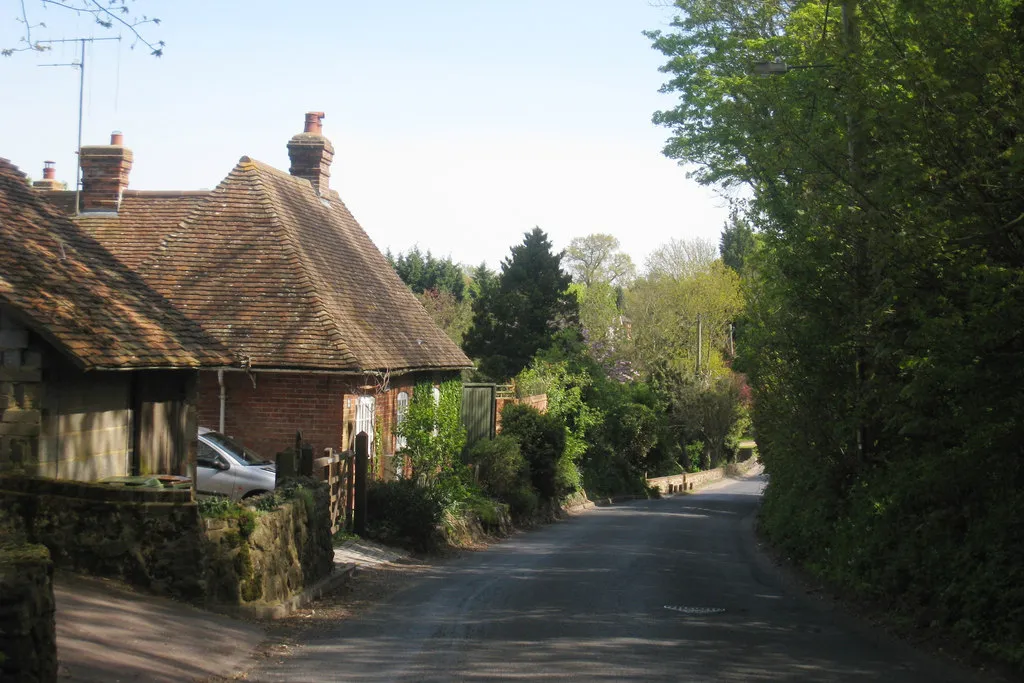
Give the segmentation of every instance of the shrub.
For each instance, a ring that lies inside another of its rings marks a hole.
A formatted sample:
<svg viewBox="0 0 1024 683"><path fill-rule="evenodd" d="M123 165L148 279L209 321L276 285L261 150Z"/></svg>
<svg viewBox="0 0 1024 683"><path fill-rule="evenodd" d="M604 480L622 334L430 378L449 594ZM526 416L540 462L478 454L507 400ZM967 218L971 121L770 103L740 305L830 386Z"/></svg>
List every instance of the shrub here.
<svg viewBox="0 0 1024 683"><path fill-rule="evenodd" d="M566 428L564 423L553 415L543 414L529 406L518 404L507 404L502 412L502 433L516 439L520 445L521 453L529 464L531 483L543 499L554 499L563 493L565 484L559 482L559 461L565 453L566 441Z"/></svg>
<svg viewBox="0 0 1024 683"><path fill-rule="evenodd" d="M535 489L527 482L523 482L519 486L508 493L508 497L506 501L510 505L510 510L514 520L520 521L532 518L540 507L540 503L538 495Z"/></svg>
<svg viewBox="0 0 1024 683"><path fill-rule="evenodd" d="M495 439L479 441L473 446L468 455L469 460L479 468L479 483L485 492L507 502L511 493L529 481L529 466L521 451L519 441L507 434L499 434Z"/></svg>
<svg viewBox="0 0 1024 683"><path fill-rule="evenodd" d="M367 501L367 532L369 536L383 543L405 547L416 552L428 552L438 545L438 526L442 519L444 507L433 490L419 485L414 480L402 479L388 482L375 481L369 487Z"/></svg>

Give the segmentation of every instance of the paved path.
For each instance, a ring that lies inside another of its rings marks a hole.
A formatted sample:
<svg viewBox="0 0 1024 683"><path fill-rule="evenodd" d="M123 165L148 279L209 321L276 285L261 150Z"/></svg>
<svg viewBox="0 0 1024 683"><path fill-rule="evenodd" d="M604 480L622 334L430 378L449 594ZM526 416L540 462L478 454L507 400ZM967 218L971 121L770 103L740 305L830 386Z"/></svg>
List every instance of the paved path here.
<svg viewBox="0 0 1024 683"><path fill-rule="evenodd" d="M179 682L226 676L250 666L253 652L266 636L264 626L257 622L241 620L198 609L183 603L134 591L115 582L58 572L55 580L56 618L60 680L74 683ZM335 572L349 572L355 567L372 567L407 557L409 553L355 538L335 550Z"/></svg>
<svg viewBox="0 0 1024 683"><path fill-rule="evenodd" d="M757 476L713 486L699 494L600 508L437 566L413 584L360 617L313 636L289 658L267 662L248 676L249 681L549 681L871 681L928 683L972 680L971 675L933 661L845 617L790 586L756 549L751 523L764 480Z"/></svg>
<svg viewBox="0 0 1024 683"><path fill-rule="evenodd" d="M226 676L247 664L252 651L264 638L262 626L199 610L183 603L133 592L110 582L58 572L55 584L57 637L60 681L79 683L124 683L129 682L176 683L214 676Z"/></svg>

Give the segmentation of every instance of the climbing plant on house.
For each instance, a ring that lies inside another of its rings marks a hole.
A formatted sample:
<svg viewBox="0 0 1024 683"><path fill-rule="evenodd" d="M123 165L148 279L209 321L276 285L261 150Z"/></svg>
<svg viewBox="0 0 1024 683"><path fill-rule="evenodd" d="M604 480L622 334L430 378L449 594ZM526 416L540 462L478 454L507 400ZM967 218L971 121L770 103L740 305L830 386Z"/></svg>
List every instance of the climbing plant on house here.
<svg viewBox="0 0 1024 683"><path fill-rule="evenodd" d="M459 419L461 406L461 383L452 379L435 388L430 382L423 382L416 385L404 420L395 428L395 434L405 440L405 447L395 455L411 466L413 477L425 486L434 486L453 474L457 466L457 459L465 444L466 432Z"/></svg>

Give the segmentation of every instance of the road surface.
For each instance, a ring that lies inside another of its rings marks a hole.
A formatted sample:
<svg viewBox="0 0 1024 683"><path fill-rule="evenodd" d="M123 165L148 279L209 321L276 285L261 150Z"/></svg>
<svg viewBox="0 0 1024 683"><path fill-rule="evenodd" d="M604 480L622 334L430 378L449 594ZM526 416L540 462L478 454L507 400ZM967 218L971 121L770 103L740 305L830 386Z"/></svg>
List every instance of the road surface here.
<svg viewBox="0 0 1024 683"><path fill-rule="evenodd" d="M320 681L883 681L887 683L973 680L973 676L919 654L814 599L783 577L756 548L752 521L764 480L756 476L727 482L696 494L600 508L441 564L362 616L316 634L286 660L267 660L248 680L271 682Z"/></svg>

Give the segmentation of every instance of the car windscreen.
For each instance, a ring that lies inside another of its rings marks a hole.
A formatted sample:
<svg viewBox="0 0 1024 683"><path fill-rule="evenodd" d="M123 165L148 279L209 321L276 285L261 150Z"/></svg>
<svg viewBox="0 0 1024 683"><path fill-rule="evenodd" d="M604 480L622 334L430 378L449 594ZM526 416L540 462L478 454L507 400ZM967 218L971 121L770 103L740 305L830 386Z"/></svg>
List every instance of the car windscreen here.
<svg viewBox="0 0 1024 683"><path fill-rule="evenodd" d="M264 458L252 450L240 444L231 438L222 434L215 432L208 432L202 435L204 438L229 452L245 465L262 465L273 464L273 462Z"/></svg>

